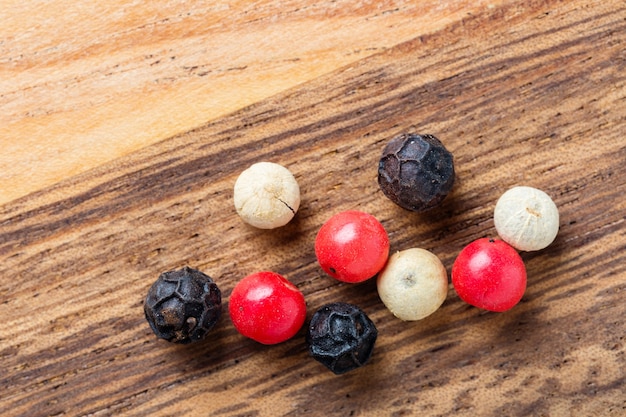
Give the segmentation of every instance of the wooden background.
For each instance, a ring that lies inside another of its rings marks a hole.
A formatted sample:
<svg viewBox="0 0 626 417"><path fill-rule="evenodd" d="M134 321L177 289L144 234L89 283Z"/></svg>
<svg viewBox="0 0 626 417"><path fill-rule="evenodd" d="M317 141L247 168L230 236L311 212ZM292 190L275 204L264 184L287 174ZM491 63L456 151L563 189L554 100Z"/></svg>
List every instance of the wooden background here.
<svg viewBox="0 0 626 417"><path fill-rule="evenodd" d="M401 1L239 2L115 2L4 2L0 31L0 196L0 416L152 415L227 416L309 415L332 416L623 416L626 412L625 376L626 204L626 7L622 1L426 1L416 4ZM531 185L549 192L561 210L561 230L555 242L542 252L524 253L530 283L522 302L508 313L486 313L462 303L451 287L443 307L423 321L408 323L394 318L378 300L374 280L358 285L341 284L324 275L316 262L312 246L318 228L331 215L343 209L360 209L378 216L390 234L392 251L421 246L439 255L449 271L457 253L472 239L495 235L491 213L499 195L513 185ZM303 330L291 341L267 347L241 337L230 323L226 305L233 286L243 276L265 268L284 274L304 292L310 313L331 300L353 302L365 310L379 327L379 338L369 365L337 377L307 356ZM376 166L384 144L399 132L435 133L455 156L458 183L439 209L425 214L409 213L393 205L376 187ZM177 346L156 340L144 318L142 305L147 289L160 273L187 264L211 275L223 291L224 315L209 339L195 346ZM232 187L238 174L250 164L266 159L288 166L301 185L302 206L293 222L277 231L260 231L242 224L232 205Z"/></svg>

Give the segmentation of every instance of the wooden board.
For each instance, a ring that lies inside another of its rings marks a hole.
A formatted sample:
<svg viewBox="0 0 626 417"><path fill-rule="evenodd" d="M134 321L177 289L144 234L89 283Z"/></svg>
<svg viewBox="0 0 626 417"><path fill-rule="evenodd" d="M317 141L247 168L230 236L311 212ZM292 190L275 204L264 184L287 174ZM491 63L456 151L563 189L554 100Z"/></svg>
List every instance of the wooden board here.
<svg viewBox="0 0 626 417"><path fill-rule="evenodd" d="M54 0L38 4L33 14L33 3L10 0L0 10L0 138L0 205L174 135L181 133L275 94L408 40L440 29L471 14L476 14L503 1L471 0L405 2L401 1L325 0L314 2L271 0L224 2L155 1L143 2L112 0L105 2Z"/></svg>
<svg viewBox="0 0 626 417"><path fill-rule="evenodd" d="M626 117L626 9L622 2L534 1L501 4L348 65L211 122L69 178L0 207L0 361L0 412L3 416L102 415L321 415L325 416L428 415L583 415L622 416L626 410L624 340L625 291L626 143L623 136ZM474 238L496 235L491 216L496 199L510 186L525 184L548 191L561 210L561 229L556 241L544 251L523 254L530 281L522 302L508 313L483 312L461 302L451 286L444 306L425 320L408 324L393 317L378 300L374 280L358 285L341 284L326 276L316 263L312 245L318 228L333 212L358 208L378 216L390 235L392 251L421 246L439 255L449 271L457 253ZM143 297L159 273L186 265L209 273L222 288L225 304L238 279L264 268L284 274L304 292L310 314L325 302L346 301L360 305L376 323L380 335L370 364L356 371L336 377L307 356L303 330L291 341L267 347L241 337L230 323L227 310L209 339L195 346L176 346L155 339L143 316ZM407 131L436 134L454 154L458 178L452 193L436 211L414 215L395 206L377 189L376 168L383 145L396 134ZM303 203L294 221L280 230L260 231L243 225L232 207L232 187L239 172L259 160L272 160L290 168L301 185Z"/></svg>

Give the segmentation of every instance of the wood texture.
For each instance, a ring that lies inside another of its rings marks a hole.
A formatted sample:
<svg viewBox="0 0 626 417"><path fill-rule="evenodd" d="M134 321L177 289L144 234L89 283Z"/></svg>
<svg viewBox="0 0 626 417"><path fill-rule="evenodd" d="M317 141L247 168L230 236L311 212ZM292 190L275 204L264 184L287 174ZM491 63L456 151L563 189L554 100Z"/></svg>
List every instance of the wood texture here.
<svg viewBox="0 0 626 417"><path fill-rule="evenodd" d="M422 34L429 33L502 1L472 0L406 2L396 0L374 1L355 0L331 1L253 1L217 2L165 1L131 2L127 0L113 0L105 2L58 0L35 3L11 0L3 2L0 14L0 143L0 203L5 203L171 136L197 127L211 120Z"/></svg>
<svg viewBox="0 0 626 417"><path fill-rule="evenodd" d="M130 154L0 207L0 362L0 414L8 416L103 415L172 415L469 416L585 415L620 416L626 412L624 338L625 293L626 143L623 136L626 111L626 8L622 2L532 1L500 5L356 62L195 129ZM528 293L514 310L499 314L482 312L461 302L451 287L443 307L425 320L408 324L392 317L379 300L373 280L359 285L343 285L325 276L315 261L312 242L321 223L336 211L357 208L375 214L388 230L393 250L422 246L440 257L449 271L457 253L474 238L494 235L492 211L498 196L511 186L524 184L543 189L552 196L561 212L561 229L556 241L544 251L523 254L529 277ZM341 300L360 305L376 323L380 335L370 364L338 378L308 357L302 330L296 338L277 346L262 346L237 334L225 313L210 339L196 346L175 346L155 339L142 315L143 296L160 272L190 264L212 276L222 289L225 302L238 279L262 268L283 273L305 293L310 314L323 303ZM411 214L391 204L377 188L376 164L386 141L404 130L437 135L454 155L458 177L455 188L439 210L424 214ZM290 168L302 186L302 207L293 222L277 231L258 231L242 224L232 206L232 186L240 171L258 160L272 160Z"/></svg>

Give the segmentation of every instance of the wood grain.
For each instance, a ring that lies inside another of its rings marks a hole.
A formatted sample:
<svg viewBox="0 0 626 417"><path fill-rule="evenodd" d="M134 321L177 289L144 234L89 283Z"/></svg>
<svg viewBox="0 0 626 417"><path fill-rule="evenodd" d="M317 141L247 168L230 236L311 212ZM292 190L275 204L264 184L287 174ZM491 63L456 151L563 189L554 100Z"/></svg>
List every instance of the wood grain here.
<svg viewBox="0 0 626 417"><path fill-rule="evenodd" d="M0 315L5 321L0 330L0 413L7 416L104 415L171 415L470 416L584 415L621 416L626 412L624 338L625 293L626 145L623 134L626 117L626 7L618 0L592 4L577 0L509 3L466 18L432 34L420 36L205 125L120 158L0 207ZM379 301L373 280L356 286L333 282L317 265L312 248L316 230L333 213L354 207L376 215L388 230L393 250L422 246L440 256L449 271L457 252L474 238L495 235L491 214L497 197L512 185L540 187L553 197L561 213L561 229L556 241L544 251L523 254L530 282L521 304L503 314L485 313L462 303L451 287L443 307L425 320L408 324L393 317ZM225 302L238 279L262 268L283 273L305 293L310 314L325 302L344 300L361 306L376 323L380 335L370 364L338 378L308 357L302 330L295 339L276 346L263 346L237 335L226 312L210 339L196 346L174 346L155 339L142 315L143 296L160 272L187 264L211 275L222 288ZM376 163L387 140L405 130L437 135L454 155L458 178L452 194L437 211L424 214L406 213L383 197L376 184ZM232 206L232 187L240 170L261 159L288 165L301 185L303 203L293 222L277 231L259 231L243 225Z"/></svg>
<svg viewBox="0 0 626 417"><path fill-rule="evenodd" d="M270 0L217 2L165 1L133 2L122 0L102 2L66 0L28 2L4 1L0 13L0 124L0 205L176 134L181 133L292 87L422 34L427 34L504 0L406 1L325 0L315 1Z"/></svg>

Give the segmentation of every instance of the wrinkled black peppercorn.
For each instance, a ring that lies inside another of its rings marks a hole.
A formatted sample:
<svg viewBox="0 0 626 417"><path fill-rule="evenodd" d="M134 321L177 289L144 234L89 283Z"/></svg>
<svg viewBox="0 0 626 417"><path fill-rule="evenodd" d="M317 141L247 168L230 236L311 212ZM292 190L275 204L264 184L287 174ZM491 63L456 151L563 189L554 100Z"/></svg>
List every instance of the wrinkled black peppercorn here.
<svg viewBox="0 0 626 417"><path fill-rule="evenodd" d="M339 302L325 305L315 312L308 327L306 338L311 356L337 374L342 374L362 366L367 362L372 353L377 336L377 330L374 324L364 312L354 305Z"/></svg>
<svg viewBox="0 0 626 417"><path fill-rule="evenodd" d="M180 270L166 272L161 274L149 290L144 305L145 316L153 331L158 337L171 342L185 344L202 340L215 325L221 314L221 292L218 287L209 276L197 270L185 266Z"/></svg>
<svg viewBox="0 0 626 417"><path fill-rule="evenodd" d="M439 204L451 190L454 184L455 174L452 155L434 135L402 134L393 138L385 147L378 168L378 183L383 193L392 201L405 209L418 212L428 210Z"/></svg>

